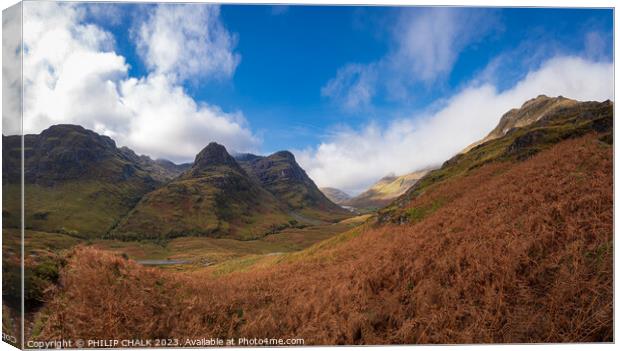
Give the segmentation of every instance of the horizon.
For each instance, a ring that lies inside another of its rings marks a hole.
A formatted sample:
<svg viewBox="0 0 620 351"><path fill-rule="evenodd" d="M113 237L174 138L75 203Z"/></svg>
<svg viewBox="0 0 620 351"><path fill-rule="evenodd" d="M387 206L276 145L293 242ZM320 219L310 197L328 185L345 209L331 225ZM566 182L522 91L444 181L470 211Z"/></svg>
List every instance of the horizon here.
<svg viewBox="0 0 620 351"><path fill-rule="evenodd" d="M400 175L441 163L491 131L504 113L539 95L562 96L577 100L613 100L613 10L606 9L425 7L305 6L93 3L24 3L25 50L24 63L24 133L37 133L53 124L76 124L112 138L120 146L127 146L139 154L180 163L192 162L196 154L212 140L224 145L229 152L265 155L282 150L289 150L319 187L333 187L355 195L389 173ZM3 104L3 126L16 113ZM6 21L2 28L8 35L16 24ZM56 28L41 35L38 28Z"/></svg>

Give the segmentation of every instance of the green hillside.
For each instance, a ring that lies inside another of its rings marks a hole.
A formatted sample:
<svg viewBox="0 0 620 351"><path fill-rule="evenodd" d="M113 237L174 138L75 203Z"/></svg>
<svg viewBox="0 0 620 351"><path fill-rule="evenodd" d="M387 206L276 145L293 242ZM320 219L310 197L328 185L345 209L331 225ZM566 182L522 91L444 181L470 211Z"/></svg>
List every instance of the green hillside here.
<svg viewBox="0 0 620 351"><path fill-rule="evenodd" d="M160 239L187 236L231 237L241 239L250 239L260 237L279 230L295 223L275 197L263 188L247 174L227 152L223 146L212 142L197 155L192 167L170 183L146 195L140 202L109 236L125 240L140 239Z"/></svg>
<svg viewBox="0 0 620 351"><path fill-rule="evenodd" d="M157 187L160 183L152 178L150 174L124 155L116 146L112 139L74 125L57 125L49 128L38 135L25 135L24 140L24 182L25 220L27 229L52 232L61 232L84 238L100 237L113 227L120 218L127 214L143 195ZM3 136L3 189L4 193L3 212L3 227L18 227L20 220L20 170L19 166L21 141L19 136Z"/></svg>

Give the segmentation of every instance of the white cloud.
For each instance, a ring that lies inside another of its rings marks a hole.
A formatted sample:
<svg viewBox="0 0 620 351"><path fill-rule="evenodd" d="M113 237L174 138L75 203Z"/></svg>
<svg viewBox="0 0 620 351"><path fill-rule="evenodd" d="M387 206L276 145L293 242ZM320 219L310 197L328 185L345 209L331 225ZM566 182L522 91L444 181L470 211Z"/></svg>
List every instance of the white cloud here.
<svg viewBox="0 0 620 351"><path fill-rule="evenodd" d="M162 70L158 68L145 77L129 77L125 58L114 52L114 36L92 24L84 24L85 8L79 6L49 2L24 2L24 29L25 54L24 61L24 132L37 133L53 124L66 123L78 124L113 137L121 145L129 146L137 152L178 161L192 160L196 153L211 141L217 141L232 149L243 151L254 151L260 142L252 133L241 113L226 113L216 106L198 103L191 98L178 83L178 77L190 73L193 68L178 63L177 67L184 67L179 75L173 74L173 66ZM217 21L217 11L210 10L210 20ZM192 27L188 22L194 17L184 19L185 27ZM208 73L216 74L214 65Z"/></svg>
<svg viewBox="0 0 620 351"><path fill-rule="evenodd" d="M349 64L338 70L336 77L332 78L321 90L322 96L330 97L338 100L346 110L355 110L369 106L375 93L375 86L377 82L377 74L375 65Z"/></svg>
<svg viewBox="0 0 620 351"><path fill-rule="evenodd" d="M22 27L21 16L21 4L17 4L3 11L2 18L2 120L3 134L8 135L15 134L19 134L21 130L20 105L22 91L21 70L21 31Z"/></svg>
<svg viewBox="0 0 620 351"><path fill-rule="evenodd" d="M175 160L186 159L189 154L192 160L194 155L211 141L216 141L226 146L229 150L246 151L256 150L259 141L248 128L244 118L240 113L231 114L225 113L217 107L205 104L199 104L183 92L182 88L173 84L167 76L159 74L153 74L145 78L139 79L130 79L122 83L121 90L124 105L132 115L126 136L119 135L118 140L132 146L137 152L145 153Z"/></svg>
<svg viewBox="0 0 620 351"><path fill-rule="evenodd" d="M560 95L579 100L604 100L613 98L613 64L589 61L578 57L557 57L546 62L538 69L530 73L511 88L501 92L492 84L478 84L468 86L446 101L442 108L424 115L394 121L384 128L372 123L359 130L341 129L335 132L332 137L315 148L295 152L298 160L319 186L337 187L353 194L364 190L375 181L389 173L403 174L430 166L439 165L473 142L480 139L496 126L502 114L513 108L521 106L525 101L541 94L552 96Z"/></svg>
<svg viewBox="0 0 620 351"><path fill-rule="evenodd" d="M394 68L407 74L407 79L411 78L425 82L431 82L450 73L460 52L487 30L493 19L478 11L472 11L464 9L441 7L423 9L413 12L405 13L396 28L397 38L397 49L387 59Z"/></svg>
<svg viewBox="0 0 620 351"><path fill-rule="evenodd" d="M227 31L220 19L220 6L201 4L188 5L168 4L157 6L150 12L146 21L142 22L136 30L136 36L138 52L148 67L157 73L171 75L178 79L183 80L191 78L228 77L233 74L240 60L240 56L233 51L236 43L235 37Z"/></svg>
<svg viewBox="0 0 620 351"><path fill-rule="evenodd" d="M403 12L392 30L394 46L386 55L373 62L365 64L348 64L338 70L336 76L328 81L321 91L322 95L330 98L346 110L353 111L370 106L373 98L382 91L390 98L402 99L407 97L409 88L416 83L429 85L449 75L459 55L463 49L486 34L494 23L494 16L485 11L473 11L466 9L438 7L434 8L418 8Z"/></svg>

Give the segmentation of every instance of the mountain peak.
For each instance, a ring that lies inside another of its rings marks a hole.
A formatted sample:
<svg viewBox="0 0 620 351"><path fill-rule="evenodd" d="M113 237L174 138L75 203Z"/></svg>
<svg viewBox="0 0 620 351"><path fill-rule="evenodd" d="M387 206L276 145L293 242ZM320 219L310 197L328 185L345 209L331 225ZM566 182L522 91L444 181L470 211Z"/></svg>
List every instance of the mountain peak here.
<svg viewBox="0 0 620 351"><path fill-rule="evenodd" d="M531 124L555 113L563 109L575 106L580 102L562 96L550 97L541 94L536 97L526 101L520 108L514 108L505 113L501 118L497 126L484 138L468 146L460 153L465 153L475 147L488 141L502 137L512 129L526 126Z"/></svg>
<svg viewBox="0 0 620 351"><path fill-rule="evenodd" d="M232 166L237 168L238 166L234 158L229 154L224 146L215 142L211 142L203 149L198 153L195 159L193 168L198 168L200 169L211 166L223 165Z"/></svg>
<svg viewBox="0 0 620 351"><path fill-rule="evenodd" d="M53 138L59 138L58 142L54 141L54 145L61 144L75 144L83 146L88 146L98 148L116 149L116 144L110 137L96 133L79 125L67 124L59 124L57 125L53 125L41 132L40 137L44 139Z"/></svg>
<svg viewBox="0 0 620 351"><path fill-rule="evenodd" d="M273 154L272 156L279 157L292 161L295 161L295 158L293 154L289 151L283 150L284 151L279 151Z"/></svg>
<svg viewBox="0 0 620 351"><path fill-rule="evenodd" d="M224 167L244 176L248 175L246 173L236 161L228 152L224 146L215 142L211 142L196 155L194 163L189 170L183 173L182 177L189 178L201 177L206 173L210 172L217 168Z"/></svg>

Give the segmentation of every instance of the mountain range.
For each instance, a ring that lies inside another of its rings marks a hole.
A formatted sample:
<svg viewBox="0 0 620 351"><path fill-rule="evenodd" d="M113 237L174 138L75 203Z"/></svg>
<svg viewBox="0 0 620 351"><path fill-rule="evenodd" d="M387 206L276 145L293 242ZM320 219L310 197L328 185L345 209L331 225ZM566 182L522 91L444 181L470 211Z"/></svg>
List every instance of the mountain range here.
<svg viewBox="0 0 620 351"><path fill-rule="evenodd" d="M328 200L299 166L290 152L282 151L266 157L252 155L254 160L235 160L222 145L211 143L198 154L192 164L177 165L167 160L153 160L147 156L140 156L127 147L118 148L112 139L76 125L55 125L45 130L39 135L24 135L24 176L25 218L27 229L65 233L84 238L157 239L191 235L226 236L245 239L260 237L287 227L335 221L349 217L350 213ZM17 136L3 136L3 175L5 203L3 210L3 226L19 227L20 165L21 138Z"/></svg>
<svg viewBox="0 0 620 351"><path fill-rule="evenodd" d="M512 121L497 135L448 160L416 181L407 191L358 225L301 251L250 256L239 261L196 269L189 274L145 268L116 254L85 246L74 249L63 268L62 282L53 293L37 326L39 340L92 337L131 338L138 334L148 339L170 334L184 339L215 334L223 338L277 336L303 338L306 344L328 345L343 344L408 344L614 342L614 261L613 102L579 102L539 115L551 98L538 97L536 104L524 104L529 113L514 110ZM209 156L178 177L201 182L206 168L215 167L242 179L242 170L217 147L208 147L217 157L217 166Z"/></svg>

